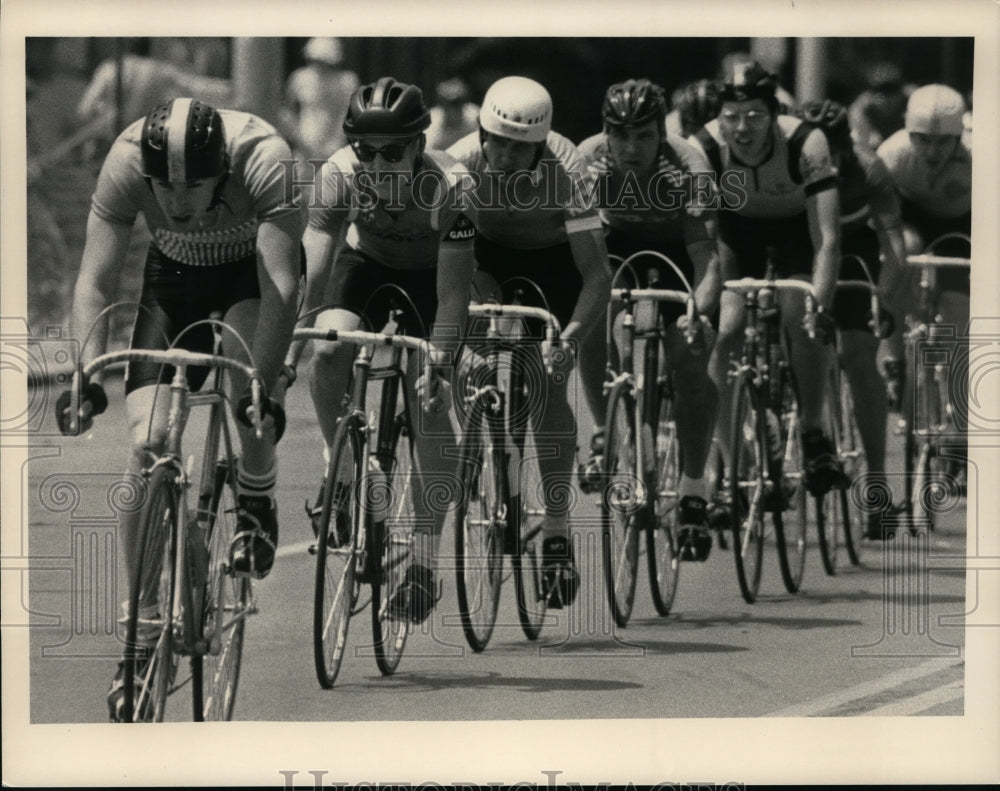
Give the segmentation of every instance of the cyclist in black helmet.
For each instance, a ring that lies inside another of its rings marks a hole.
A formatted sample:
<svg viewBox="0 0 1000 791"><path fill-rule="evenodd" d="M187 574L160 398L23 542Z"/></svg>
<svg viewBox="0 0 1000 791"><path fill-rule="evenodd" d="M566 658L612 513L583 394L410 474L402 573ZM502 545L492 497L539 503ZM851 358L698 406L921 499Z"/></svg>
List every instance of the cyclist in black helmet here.
<svg viewBox="0 0 1000 791"><path fill-rule="evenodd" d="M661 87L644 78L612 85L607 90L602 108L604 131L583 141L579 147L599 185L603 197L600 213L605 229L608 252L624 258L643 249L661 252L678 265L695 290L703 341L691 348L682 336L687 320L682 306L663 302L660 312L668 329L664 342L664 361L672 369L676 392L677 423L684 467L679 484L681 558L705 560L711 547L707 513L707 487L703 476L715 420L717 391L706 370L715 335L706 317L714 312L719 298L716 215L712 205L714 186L707 158L683 139L665 132L665 97ZM593 473L599 473L603 432L599 431L592 444L593 456L581 471L581 487L588 490L597 483ZM685 285L667 266L658 266L658 288L685 289ZM648 261L638 263L638 276L645 279ZM635 190L631 185L637 185L639 201L630 199ZM612 347L607 354L615 361L618 351ZM629 279L616 285L638 285Z"/></svg>
<svg viewBox="0 0 1000 791"><path fill-rule="evenodd" d="M406 333L428 338L436 349L434 362L441 377L448 378L459 338L464 331L470 297L475 229L463 210L458 189L463 170L444 152L426 149L425 134L430 117L420 88L386 77L359 87L352 95L343 128L350 144L334 153L323 166L304 239L307 259L306 311L326 306L316 317L316 327L354 331L364 321L372 331L382 330L390 311L386 289L369 299L383 284L398 284L412 300L417 313L405 312ZM427 514L428 502L416 497L417 516L410 566L391 606L399 617L422 623L435 605L434 561L445 515L441 509ZM352 344L316 343L311 391L327 458L344 400L355 350ZM442 453L443 445L457 444L436 376L434 381L417 383L424 403L434 408L416 421L416 449L425 483L438 478L447 486L454 473L454 457ZM411 372L406 378L410 403L417 404L415 356L410 356ZM324 480L310 514L316 518L328 482ZM297 360L302 345L293 343L288 361Z"/></svg>
<svg viewBox="0 0 1000 791"><path fill-rule="evenodd" d="M291 155L287 144L268 123L251 114L219 109L186 97L158 106L126 129L115 141L102 167L92 199L84 251L74 293L72 328L81 342L104 309L116 299L136 217L141 212L152 237L146 257L141 303L130 342L133 348L164 349L188 325L217 311L245 338L269 392L277 382L296 316L304 210L298 200L287 200L283 164ZM274 495L276 476L274 444L280 437L285 418L279 403L267 399L266 408L274 423L269 438L255 440L244 407L236 407L242 449L239 460L239 528L230 551L235 573L260 578L270 573L279 534ZM162 392L173 376L172 369L146 364L130 364L125 377L125 409L131 440L128 472L137 474L146 463L148 442L156 451L165 439L169 398ZM85 383L79 415L84 431L108 403L100 379ZM133 572L139 510L121 512L120 527L126 570ZM180 338L179 347L199 351L212 351L213 331L205 324ZM111 720L119 719L124 698L121 665L108 695ZM105 352L107 332L102 326L82 350L83 365ZM231 404L249 404L245 382L230 376ZM57 418L63 431L70 430L69 391L57 402ZM222 335L225 355L244 359L243 347L227 334ZM193 389L200 387L208 371L190 368L188 375ZM157 600L139 602L151 619L159 613Z"/></svg>
<svg viewBox="0 0 1000 791"><path fill-rule="evenodd" d="M879 286L881 301L900 315L897 299L900 270L904 249L900 206L886 165L866 146L852 140L847 110L837 102L825 100L804 103L798 114L806 124L822 130L827 139L837 176L837 186L840 206L841 252L844 256L856 255L864 261ZM841 363L851 387L858 425L868 464L868 474L874 479L883 476L885 469L887 407L886 388L877 367L878 338L872 334L870 323L883 317L871 317L870 301L866 293L856 292L839 292L833 300L832 313L841 331ZM865 273L852 258L841 267L840 279L865 279ZM868 517L867 534L870 539L883 539L881 514L871 513Z"/></svg>

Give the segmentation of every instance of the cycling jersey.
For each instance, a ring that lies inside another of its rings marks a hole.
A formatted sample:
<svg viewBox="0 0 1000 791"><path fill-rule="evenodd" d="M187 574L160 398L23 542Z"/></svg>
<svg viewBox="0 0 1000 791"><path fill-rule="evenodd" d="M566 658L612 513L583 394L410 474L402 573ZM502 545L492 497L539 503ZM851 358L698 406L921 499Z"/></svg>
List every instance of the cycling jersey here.
<svg viewBox="0 0 1000 791"><path fill-rule="evenodd" d="M655 172L641 184L633 174L618 166L612 157L605 134L601 133L583 141L579 148L597 185L597 202L601 219L605 226L633 237L637 245L645 245L653 249L677 243L688 243L710 239L705 223L713 218L714 181L709 174L710 166L704 154L682 138L670 134L661 145ZM675 177L683 173L683 182L678 184ZM703 174L693 178L691 174Z"/></svg>
<svg viewBox="0 0 1000 791"><path fill-rule="evenodd" d="M344 222L350 222L346 240L349 247L390 268L401 269L433 268L437 266L439 246L442 241L470 245L475 236L475 230L465 213L465 202L458 186L465 170L445 152L424 150L411 185L412 193L404 204L400 199L378 200L363 168L350 146L338 150L323 166L321 180L310 211L309 224L311 228L333 235L338 235Z"/></svg>
<svg viewBox="0 0 1000 791"><path fill-rule="evenodd" d="M785 219L805 211L807 197L835 187L835 174L823 133L806 125L799 119L792 116L779 115L772 125L772 150L763 162L755 166L745 164L736 159L722 135L718 120L711 121L688 140L705 153L717 175L723 216L731 212L748 218L771 219Z"/></svg>
<svg viewBox="0 0 1000 791"><path fill-rule="evenodd" d="M537 250L565 243L569 234L601 230L601 224L595 205L594 180L577 148L566 138L554 132L548 133L542 155L534 171L519 173L507 178L490 169L482 150L479 131L466 136L449 149L449 153L473 174L470 195L477 232L495 243L517 250Z"/></svg>
<svg viewBox="0 0 1000 791"><path fill-rule="evenodd" d="M928 214L943 218L956 218L971 212L972 159L970 147L964 140L960 140L950 158L935 171L931 170L924 160L919 156L910 141L909 134L905 129L894 134L878 148L877 154L885 163L896 190L904 200L911 202Z"/></svg>
<svg viewBox="0 0 1000 791"><path fill-rule="evenodd" d="M152 244L169 258L191 266L214 266L246 259L255 252L258 223L289 215L305 216L298 191L287 187L284 163L290 159L289 147L272 126L256 116L242 112L219 110L224 126L230 170L211 209L199 220L197 230L181 229L164 213L142 173L141 140L144 119L134 122L116 139L102 167L91 203L92 212L110 223L132 226L141 212L152 235Z"/></svg>

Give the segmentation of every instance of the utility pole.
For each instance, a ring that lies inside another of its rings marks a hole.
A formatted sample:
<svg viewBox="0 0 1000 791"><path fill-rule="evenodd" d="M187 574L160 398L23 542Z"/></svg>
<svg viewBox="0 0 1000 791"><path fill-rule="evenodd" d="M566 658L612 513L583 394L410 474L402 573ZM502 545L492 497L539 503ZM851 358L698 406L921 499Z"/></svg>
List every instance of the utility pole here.
<svg viewBox="0 0 1000 791"><path fill-rule="evenodd" d="M232 76L236 108L256 114L273 124L277 122L283 94L285 77L283 45L285 40L279 38L232 38Z"/></svg>

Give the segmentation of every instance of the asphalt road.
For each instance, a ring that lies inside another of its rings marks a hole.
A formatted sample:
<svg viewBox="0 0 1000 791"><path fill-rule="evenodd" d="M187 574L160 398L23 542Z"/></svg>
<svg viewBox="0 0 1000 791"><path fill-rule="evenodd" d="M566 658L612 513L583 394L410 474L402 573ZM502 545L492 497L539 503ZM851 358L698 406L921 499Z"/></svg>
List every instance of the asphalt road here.
<svg viewBox="0 0 1000 791"><path fill-rule="evenodd" d="M600 565L599 524L595 502L581 497L573 516L583 585L577 603L567 611L552 611L538 641L528 642L518 627L512 578L503 586L498 627L485 653L472 654L461 633L450 554L453 538L448 520L439 571L443 596L431 620L413 630L397 674L384 679L375 666L367 611L352 621L347 655L333 691L321 691L314 674L311 643L314 560L307 550L311 534L301 509L320 481L320 445L306 387L300 383L288 395L289 430L279 447L281 549L273 574L255 587L259 613L249 623L235 719L251 721L427 720L541 720L795 716L956 715L963 713L966 502L956 498L931 534L886 545L865 545L863 565L851 568L842 550L839 575L826 576L812 540L801 593L789 596L781 585L774 545L767 547L760 599L750 606L740 598L731 552L715 547L706 563L684 563L672 615L657 617L648 593L642 556L635 610L627 629L614 628L607 607ZM50 438L36 444L28 474L31 576L22 617L30 622L31 721L35 723L105 722L104 694L120 650L113 624L126 587L115 556L114 487L126 450L119 383L111 386L111 407L87 438ZM189 692L185 687L170 700L168 719L189 720ZM890 436L890 469L900 470L901 439ZM581 436L590 436L589 418L583 414Z"/></svg>

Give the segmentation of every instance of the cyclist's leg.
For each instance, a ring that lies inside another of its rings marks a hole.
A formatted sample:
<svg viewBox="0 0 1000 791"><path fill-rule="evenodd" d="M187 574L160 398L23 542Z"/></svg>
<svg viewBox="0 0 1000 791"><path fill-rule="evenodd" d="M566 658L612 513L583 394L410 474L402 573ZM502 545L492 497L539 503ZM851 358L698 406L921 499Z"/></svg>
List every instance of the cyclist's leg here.
<svg viewBox="0 0 1000 791"><path fill-rule="evenodd" d="M716 425L716 436L722 450L726 470L731 469L732 453L730 442L732 431L731 421L734 395L733 389L727 380L732 358L739 358L746 318L741 295L724 291L720 297L720 310L719 329L714 349L709 358L708 373L715 386L718 397Z"/></svg>

